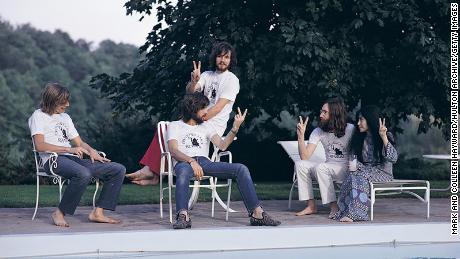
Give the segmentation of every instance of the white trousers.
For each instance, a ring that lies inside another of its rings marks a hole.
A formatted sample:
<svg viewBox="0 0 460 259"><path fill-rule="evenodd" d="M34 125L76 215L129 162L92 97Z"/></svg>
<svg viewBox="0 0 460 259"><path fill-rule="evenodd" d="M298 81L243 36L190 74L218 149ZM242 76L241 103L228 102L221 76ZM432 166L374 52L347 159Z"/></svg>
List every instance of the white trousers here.
<svg viewBox="0 0 460 259"><path fill-rule="evenodd" d="M312 179L316 179L319 185L322 202L322 204L327 204L337 200L333 181L343 181L344 179L347 168L347 164L321 163L317 163L306 160L300 160L295 162L295 171L297 178L299 196L299 200L307 200L314 199Z"/></svg>

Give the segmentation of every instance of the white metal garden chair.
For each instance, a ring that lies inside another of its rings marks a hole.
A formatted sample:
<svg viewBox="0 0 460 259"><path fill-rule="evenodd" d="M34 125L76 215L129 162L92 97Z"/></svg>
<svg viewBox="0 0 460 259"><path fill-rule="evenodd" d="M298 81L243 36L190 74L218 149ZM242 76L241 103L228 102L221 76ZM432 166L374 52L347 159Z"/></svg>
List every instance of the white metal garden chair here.
<svg viewBox="0 0 460 259"><path fill-rule="evenodd" d="M53 170L57 168L57 160L58 154L54 152L38 152L35 147L33 136L32 138L33 151L34 155L36 172L36 201L35 208L32 220L34 220L38 209L39 200L40 192L40 180L39 182L40 177L44 177L51 178L53 183L58 185L59 189L59 203L62 198L62 189L65 181L70 181L69 179L65 179L59 175L55 174ZM49 164L50 172L48 174L44 168L45 164L40 157L39 153L46 153L50 154L50 158L45 162ZM95 207L95 201L98 189L100 184L98 179L92 177L92 182L95 182L96 186L95 191L93 195L93 207ZM106 156L104 152L98 152L104 157Z"/></svg>
<svg viewBox="0 0 460 259"><path fill-rule="evenodd" d="M164 191L168 189L169 207L169 219L172 224L172 188L175 188L174 179L173 160L169 151L167 141L167 127L170 122L164 121L160 121L157 126L157 131L161 153L160 172L160 217L163 218L163 205ZM211 216L214 217L215 205L215 201L218 196L216 188L221 187L227 187L228 189L226 207L226 219L228 222L228 216L229 212L235 212L229 208L230 203L232 179L228 179L226 183L218 184L216 177L205 176L198 180L194 178L190 180L195 182L189 186L195 189L202 188L210 189L212 194L212 207ZM216 157L216 161L220 161L221 157L228 156L228 162L232 164L232 154L229 150L224 152L220 152ZM188 205L190 209L196 200L192 192ZM167 176L168 187L163 187L163 176ZM209 184L202 184L199 182L204 180L209 180Z"/></svg>

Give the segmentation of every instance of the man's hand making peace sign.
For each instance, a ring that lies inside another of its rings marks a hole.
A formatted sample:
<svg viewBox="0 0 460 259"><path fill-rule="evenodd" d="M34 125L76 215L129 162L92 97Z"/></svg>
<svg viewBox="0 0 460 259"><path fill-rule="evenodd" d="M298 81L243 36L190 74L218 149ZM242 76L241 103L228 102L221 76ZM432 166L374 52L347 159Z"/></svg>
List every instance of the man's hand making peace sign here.
<svg viewBox="0 0 460 259"><path fill-rule="evenodd" d="M199 81L201 73L201 61L195 62L197 61L193 61L193 65L194 69L191 73L191 81L194 85L195 84Z"/></svg>
<svg viewBox="0 0 460 259"><path fill-rule="evenodd" d="M247 113L247 109L245 109L244 113L242 113L240 107L238 107L238 112L239 113L235 114L233 126L232 130L237 131L245 119Z"/></svg>
<svg viewBox="0 0 460 259"><path fill-rule="evenodd" d="M298 139L304 140L304 137L309 118L307 117L305 120L305 122L303 121L302 116L299 116L299 123L297 125L297 133Z"/></svg>

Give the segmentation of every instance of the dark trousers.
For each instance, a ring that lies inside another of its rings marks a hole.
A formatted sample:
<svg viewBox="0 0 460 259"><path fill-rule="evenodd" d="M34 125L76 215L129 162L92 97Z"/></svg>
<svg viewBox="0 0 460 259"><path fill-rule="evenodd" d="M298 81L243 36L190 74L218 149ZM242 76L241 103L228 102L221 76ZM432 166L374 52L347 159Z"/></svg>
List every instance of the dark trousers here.
<svg viewBox="0 0 460 259"><path fill-rule="evenodd" d="M57 168L53 169L53 172L65 178L71 180L65 191L58 207L63 213L73 215L87 186L90 182L92 177L102 180L104 184L102 190L96 203L96 207L111 210L115 210L123 182L126 170L123 165L113 162L103 163L96 161L93 163L88 159L83 159L73 156L63 156L59 155L57 159ZM49 166L47 162L45 165L45 170L49 172Z"/></svg>

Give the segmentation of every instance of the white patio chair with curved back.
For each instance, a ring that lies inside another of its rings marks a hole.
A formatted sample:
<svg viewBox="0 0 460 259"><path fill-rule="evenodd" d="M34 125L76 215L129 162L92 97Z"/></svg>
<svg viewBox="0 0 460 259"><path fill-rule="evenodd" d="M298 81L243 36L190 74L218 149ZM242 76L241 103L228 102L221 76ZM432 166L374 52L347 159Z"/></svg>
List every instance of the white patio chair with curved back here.
<svg viewBox="0 0 460 259"><path fill-rule="evenodd" d="M35 147L33 136L32 139L33 151L34 155L36 172L36 201L34 213L31 220L34 220L37 213L39 201L40 191L40 177L52 178L53 184L57 184L59 189L59 203L62 198L62 189L65 181L70 181L70 179L66 179L54 173L54 171L57 167L57 160L58 154L55 152L38 152ZM46 153L50 154L50 158L45 162L49 164L50 172L51 173L47 173L44 167L45 165L40 156L39 153ZM95 182L96 186L95 191L93 195L93 207L95 207L95 201L98 189L100 184L98 179L92 177L92 182ZM106 156L104 152L97 151L104 157Z"/></svg>
<svg viewBox="0 0 460 259"><path fill-rule="evenodd" d="M160 217L163 218L163 205L164 191L168 189L169 209L169 219L172 224L172 188L175 188L174 179L173 161L167 143L167 127L170 122L164 121L160 121L157 126L157 131L161 153L160 172ZM214 217L215 205L215 201L217 194L216 188L221 187L227 187L228 189L226 207L229 208L230 203L232 179L228 179L226 184L217 184L217 178L210 176L203 176L200 181L192 177L191 180L195 183L188 186L195 189L202 188L210 189L212 194L212 205L211 216ZM218 161L224 156L228 156L229 163L232 163L232 155L230 151L219 152L215 160ZM163 187L163 176L167 176L168 187ZM188 206L192 208L194 201L193 193L190 198ZM228 213L234 211L230 209L226 209L226 221L228 221ZM209 180L209 184L202 184L199 182L205 180Z"/></svg>

